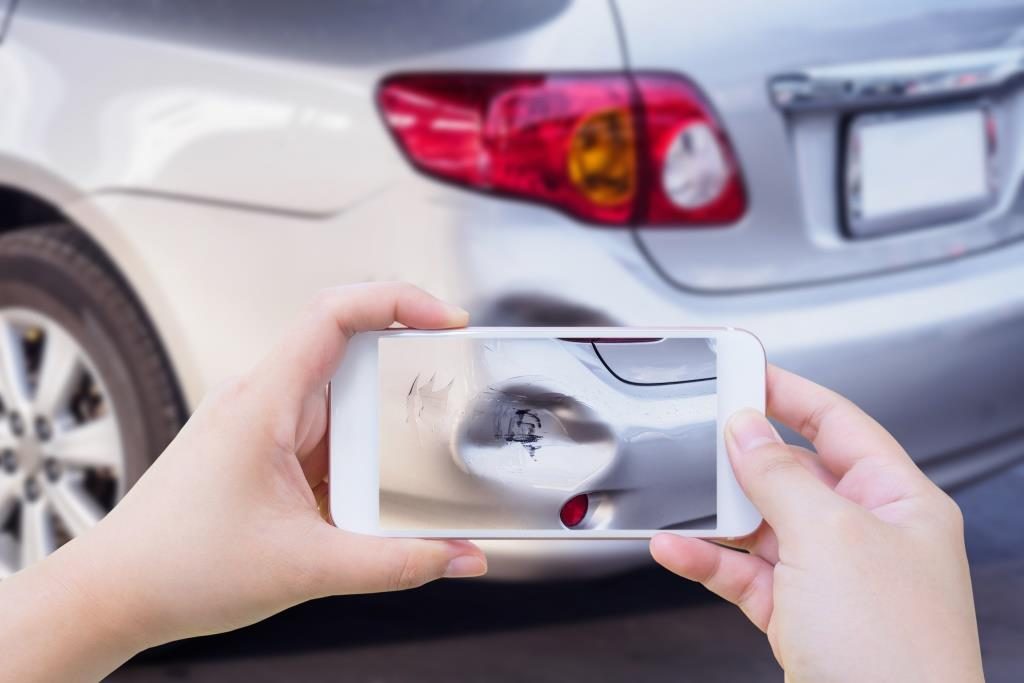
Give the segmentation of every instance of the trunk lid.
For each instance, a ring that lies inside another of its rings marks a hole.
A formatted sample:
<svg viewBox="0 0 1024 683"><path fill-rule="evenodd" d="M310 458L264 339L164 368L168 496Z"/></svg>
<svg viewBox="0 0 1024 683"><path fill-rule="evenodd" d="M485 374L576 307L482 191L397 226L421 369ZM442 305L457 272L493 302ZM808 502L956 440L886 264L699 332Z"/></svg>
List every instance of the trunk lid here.
<svg viewBox="0 0 1024 683"><path fill-rule="evenodd" d="M823 3L805 0L782 2L645 1L617 0L616 4L632 71L672 71L690 77L716 109L736 151L748 194L748 212L733 226L715 229L638 229L639 242L660 272L677 285L692 290L735 291L771 288L866 275L955 258L1024 236L1024 210L1017 198L1021 175L1018 122L1024 103L1018 81L1024 57L1024 7L1007 1L980 5L969 0L857 1ZM860 237L851 234L844 211L844 152L848 128L860 114L896 111L935 113L948 106L980 106L991 114L998 142L993 162L998 183L992 202L969 217L930 218L908 230ZM877 91L876 85L943 77L968 73L962 87L938 88L925 97ZM854 89L855 96L820 100L812 107L785 100L786 90L806 91L809 81L824 88Z"/></svg>

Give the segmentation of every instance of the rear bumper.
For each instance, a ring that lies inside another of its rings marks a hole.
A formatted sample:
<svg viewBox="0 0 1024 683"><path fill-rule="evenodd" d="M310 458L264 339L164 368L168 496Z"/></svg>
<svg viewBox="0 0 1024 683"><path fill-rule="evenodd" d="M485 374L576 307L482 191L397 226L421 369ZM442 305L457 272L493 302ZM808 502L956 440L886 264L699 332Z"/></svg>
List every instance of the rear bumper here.
<svg viewBox="0 0 1024 683"><path fill-rule="evenodd" d="M584 578L613 574L653 562L649 554L647 541L574 540L570 541L502 541L494 540L477 542L485 551L492 569L487 578L498 580L534 581L570 576ZM1024 430L1016 435L960 451L955 451L935 457L925 469L929 476L944 488L956 487L1010 466L1024 458Z"/></svg>
<svg viewBox="0 0 1024 683"><path fill-rule="evenodd" d="M550 210L454 190L408 174L389 188L329 218L314 220L146 197L104 194L68 208L74 218L90 229L124 271L155 321L174 361L189 401L194 405L208 387L251 366L303 304L320 288L347 282L378 279L407 279L471 309L475 324L733 325L754 331L763 341L769 360L835 388L863 406L897 436L914 457L948 486L1024 455L1024 362L1024 243L934 266L835 284L754 294L709 296L678 291L653 271L628 231L582 227ZM495 576L517 578L581 572L606 573L644 561L643 543L565 542L490 542ZM757 253L736 254L757 269Z"/></svg>

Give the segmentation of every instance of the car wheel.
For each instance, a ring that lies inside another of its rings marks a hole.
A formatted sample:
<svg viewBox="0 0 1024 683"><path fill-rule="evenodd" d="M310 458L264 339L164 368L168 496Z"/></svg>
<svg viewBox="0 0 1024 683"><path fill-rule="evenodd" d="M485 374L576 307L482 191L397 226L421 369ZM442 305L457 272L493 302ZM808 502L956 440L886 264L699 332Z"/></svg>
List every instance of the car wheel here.
<svg viewBox="0 0 1024 683"><path fill-rule="evenodd" d="M86 237L67 224L20 229L0 236L0 578L35 562L95 524L133 484L184 422L184 412L172 374L155 334L132 295L103 254Z"/></svg>

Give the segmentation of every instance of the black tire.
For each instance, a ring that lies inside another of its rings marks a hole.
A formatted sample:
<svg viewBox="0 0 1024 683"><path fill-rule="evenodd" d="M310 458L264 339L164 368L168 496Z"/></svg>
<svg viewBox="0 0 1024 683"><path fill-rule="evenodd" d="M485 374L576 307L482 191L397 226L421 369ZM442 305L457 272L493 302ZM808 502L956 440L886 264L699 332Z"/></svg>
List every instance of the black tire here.
<svg viewBox="0 0 1024 683"><path fill-rule="evenodd" d="M13 231L0 236L0 307L21 307L42 313L62 325L89 355L108 390L118 418L125 458L125 491L136 481L175 435L187 417L171 369L156 335L130 290L102 252L82 233L68 224L53 224Z"/></svg>

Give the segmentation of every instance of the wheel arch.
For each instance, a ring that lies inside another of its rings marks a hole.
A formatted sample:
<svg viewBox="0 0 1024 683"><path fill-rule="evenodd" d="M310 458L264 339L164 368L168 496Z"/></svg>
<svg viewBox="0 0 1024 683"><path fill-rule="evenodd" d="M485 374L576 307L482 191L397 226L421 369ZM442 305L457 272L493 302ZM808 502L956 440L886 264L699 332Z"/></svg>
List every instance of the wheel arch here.
<svg viewBox="0 0 1024 683"><path fill-rule="evenodd" d="M94 253L108 273L115 279L138 310L143 322L152 334L162 358L171 372L172 388L179 412L183 416L190 414L191 408L184 392L178 357L170 352L160 329L132 279L111 255L102 236L104 231L90 229L86 223L73 217L62 207L60 193L56 196L39 193L0 180L0 236L21 229L56 223L62 223L72 228Z"/></svg>

